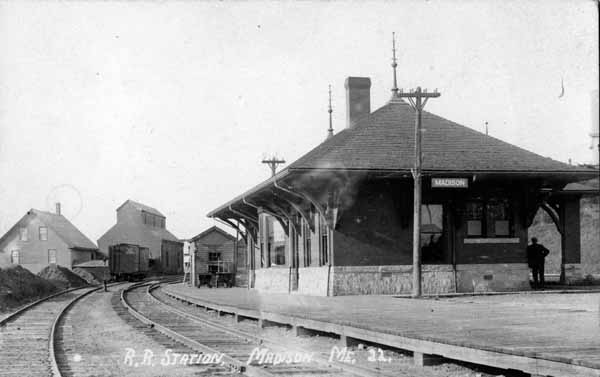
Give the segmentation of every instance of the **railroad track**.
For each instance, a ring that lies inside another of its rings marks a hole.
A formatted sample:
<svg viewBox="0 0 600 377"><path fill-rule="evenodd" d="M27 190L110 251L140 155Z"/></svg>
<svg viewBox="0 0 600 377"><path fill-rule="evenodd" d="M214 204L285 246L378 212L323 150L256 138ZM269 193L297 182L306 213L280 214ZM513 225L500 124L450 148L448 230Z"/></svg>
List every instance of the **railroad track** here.
<svg viewBox="0 0 600 377"><path fill-rule="evenodd" d="M144 284L142 283L120 283L111 287L108 294L101 291L91 295L65 310L57 322L54 340L57 370L56 376L64 377L107 376L163 376L167 375L188 376L208 376L229 374L229 370L220 366L160 366L159 357L150 365L145 365L141 359L135 358L135 362L128 363L128 350L135 350L140 356L146 351L150 351L157 355L163 355L165 350L175 353L193 353L193 350L171 339L139 321L129 313L120 301L121 291L129 286ZM160 279L164 282L175 282L181 279Z"/></svg>
<svg viewBox="0 0 600 377"><path fill-rule="evenodd" d="M138 285L128 290L123 291L122 300L130 312L141 321L198 352L207 355L222 355L221 363L248 376L280 376L284 375L303 376L352 376L387 375L381 371L328 360L317 352L309 352L305 349L297 348L292 349L288 344L279 344L255 334L234 329L202 316L193 314L193 310L179 310L153 293L159 284ZM262 358L256 355L265 355ZM280 358L277 363L278 354Z"/></svg>
<svg viewBox="0 0 600 377"><path fill-rule="evenodd" d="M56 363L54 361L53 334L55 330L57 321L66 308L78 300L100 288L94 287L84 287L60 292L26 306L3 319L0 324L0 358L3 368L0 369L0 376L34 376L47 377L57 373Z"/></svg>

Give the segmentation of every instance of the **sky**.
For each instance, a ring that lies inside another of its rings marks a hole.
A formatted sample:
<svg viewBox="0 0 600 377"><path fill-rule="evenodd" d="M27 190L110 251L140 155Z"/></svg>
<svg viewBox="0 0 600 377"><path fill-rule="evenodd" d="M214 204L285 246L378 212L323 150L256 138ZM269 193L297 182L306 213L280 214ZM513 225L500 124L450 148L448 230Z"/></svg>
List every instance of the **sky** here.
<svg viewBox="0 0 600 377"><path fill-rule="evenodd" d="M598 89L598 13L595 1L506 1L429 1L301 2L225 2L159 1L0 2L0 235L7 231L31 208L54 211L54 202L61 201L64 214L94 242L116 222L116 208L129 198L157 208L167 216L167 228L180 238L190 238L216 223L205 214L270 176L270 170L259 161L275 153L290 163L323 141L328 127L328 85L332 85L333 122L336 132L346 127L344 79L349 76L371 77L371 107L373 111L388 102L392 83L391 34L397 32L398 83L401 88L438 88L442 96L427 103L427 110L482 132L486 121L493 136L559 161L588 162L591 155L589 133L592 126L591 92Z"/></svg>

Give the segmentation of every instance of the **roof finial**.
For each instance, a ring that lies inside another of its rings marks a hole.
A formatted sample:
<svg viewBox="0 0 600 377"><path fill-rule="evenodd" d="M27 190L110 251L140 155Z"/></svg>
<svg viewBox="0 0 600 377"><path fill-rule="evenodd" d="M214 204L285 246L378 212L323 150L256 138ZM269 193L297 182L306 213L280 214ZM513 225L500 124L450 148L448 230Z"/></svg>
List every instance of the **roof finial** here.
<svg viewBox="0 0 600 377"><path fill-rule="evenodd" d="M333 136L332 117L332 113L331 96L332 94L331 89L331 85L329 85L329 100L328 104L329 122L329 126L327 139L328 138L332 136Z"/></svg>
<svg viewBox="0 0 600 377"><path fill-rule="evenodd" d="M391 90L393 94L393 98L394 97L398 94L397 80L396 69L397 66L396 53L395 32L393 32L393 57L391 67L392 65L393 71L393 86Z"/></svg>

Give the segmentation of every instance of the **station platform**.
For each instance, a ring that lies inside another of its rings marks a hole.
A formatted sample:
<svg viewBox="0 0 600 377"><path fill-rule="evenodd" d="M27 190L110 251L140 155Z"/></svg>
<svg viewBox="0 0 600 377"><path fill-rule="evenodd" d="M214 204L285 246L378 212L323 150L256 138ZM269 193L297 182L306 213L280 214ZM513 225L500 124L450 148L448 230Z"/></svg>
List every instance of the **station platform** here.
<svg viewBox="0 0 600 377"><path fill-rule="evenodd" d="M515 294L416 299L379 295L322 297L268 293L242 288L195 288L176 283L162 288L170 295L197 305L238 316L289 325L293 327L338 334L345 345L362 340L414 352L415 357L437 356L505 369L519 370L533 375L554 376L600 376L600 293L545 294L525 293Z"/></svg>

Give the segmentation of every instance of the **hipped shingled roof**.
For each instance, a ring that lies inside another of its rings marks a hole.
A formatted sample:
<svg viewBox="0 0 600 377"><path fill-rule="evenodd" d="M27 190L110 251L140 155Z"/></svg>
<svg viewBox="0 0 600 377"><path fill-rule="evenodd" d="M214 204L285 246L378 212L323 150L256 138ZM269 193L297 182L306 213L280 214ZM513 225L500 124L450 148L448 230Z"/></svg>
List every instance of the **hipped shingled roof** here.
<svg viewBox="0 0 600 377"><path fill-rule="evenodd" d="M272 177L210 212L208 216L213 217L231 205L267 187L277 180L307 170L378 171L387 172L409 172L414 166L414 142L415 112L409 104L398 98L393 98L387 104L359 120L354 127L344 129L326 140ZM563 175L566 180L573 181L591 178L598 174L597 170L585 167L570 165L545 157L456 123L434 114L424 111L422 115L422 168L424 172L457 173L541 174L554 177Z"/></svg>
<svg viewBox="0 0 600 377"><path fill-rule="evenodd" d="M360 120L353 128L345 129L327 140L290 165L287 169L343 169L374 170L410 170L414 164L414 135L415 113L408 103L398 99L394 99L381 108ZM550 172L565 171L574 172L582 169L547 158L456 123L431 113L424 111L422 115L422 137L423 169L435 171L493 171Z"/></svg>

